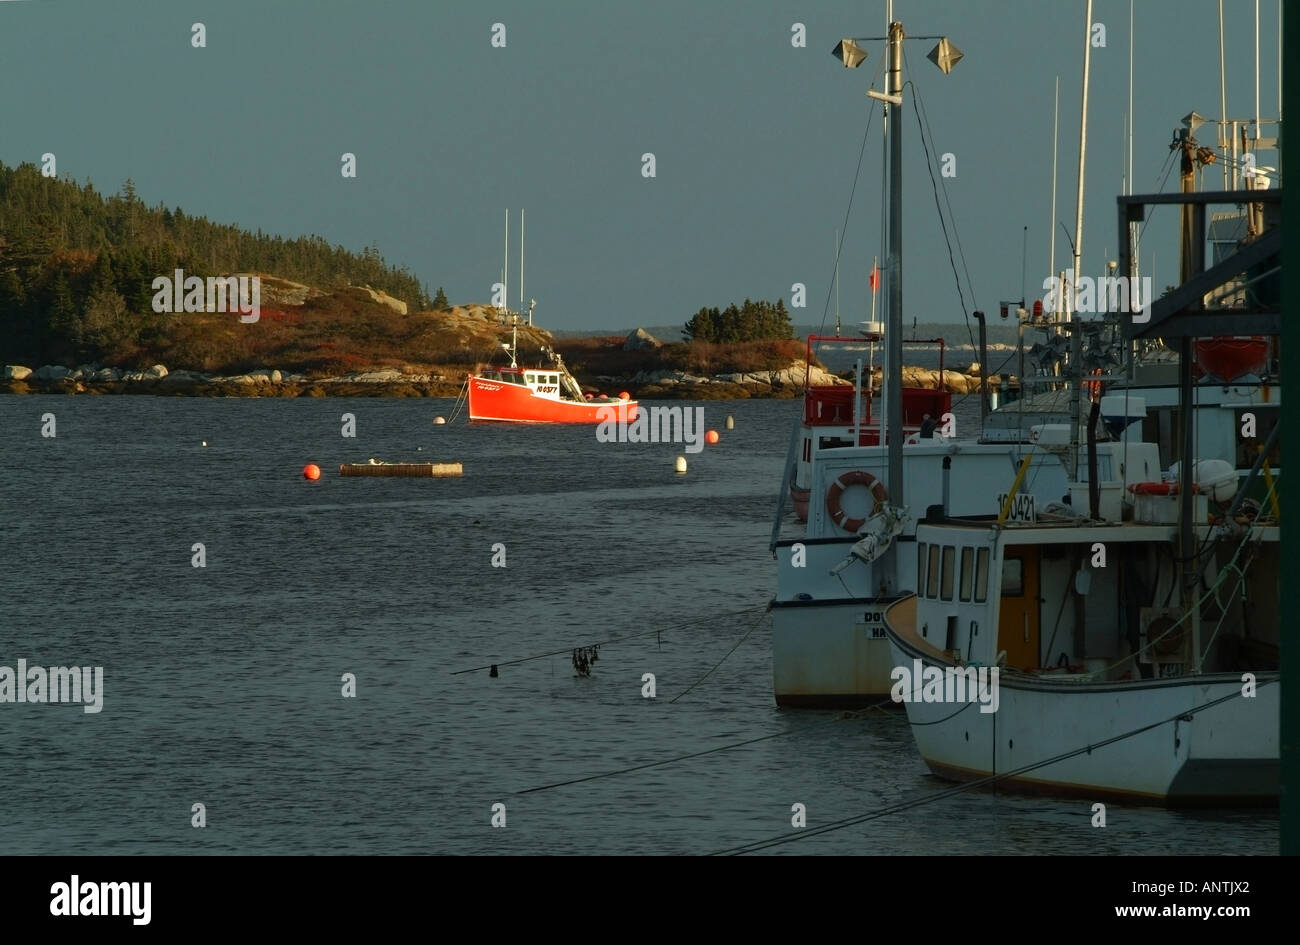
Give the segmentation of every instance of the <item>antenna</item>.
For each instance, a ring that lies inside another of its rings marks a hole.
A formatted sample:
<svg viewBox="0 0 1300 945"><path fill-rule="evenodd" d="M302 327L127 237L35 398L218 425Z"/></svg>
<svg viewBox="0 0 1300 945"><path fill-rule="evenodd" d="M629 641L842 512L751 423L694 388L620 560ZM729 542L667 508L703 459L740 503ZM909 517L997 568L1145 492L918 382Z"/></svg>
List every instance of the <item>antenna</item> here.
<svg viewBox="0 0 1300 945"><path fill-rule="evenodd" d="M1022 239L1022 292L1020 302L1021 307L1025 306L1026 290L1027 256L1027 240L1028 226L1024 224Z"/></svg>
<svg viewBox="0 0 1300 945"><path fill-rule="evenodd" d="M525 211L521 208L520 227L520 238L521 242L520 255L520 272L519 309L522 313L523 308L524 292L524 241Z"/></svg>
<svg viewBox="0 0 1300 945"><path fill-rule="evenodd" d="M834 257L835 269L836 316L836 335L840 335L841 327L839 289L839 238L838 229L835 229L834 234L835 259Z"/></svg>
<svg viewBox="0 0 1300 945"><path fill-rule="evenodd" d="M1086 159L1086 140L1088 109L1088 91L1091 53L1091 38L1093 5L1092 0L1087 0L1084 48L1079 157L1075 230L1073 245L1073 267L1070 311L1074 312L1075 294L1081 267L1081 256L1084 207L1084 194Z"/></svg>
<svg viewBox="0 0 1300 945"><path fill-rule="evenodd" d="M1049 218L1049 230L1050 234L1049 245L1049 277L1055 278L1055 235L1057 204L1057 171L1059 104L1059 74L1055 82L1055 97L1053 131L1052 197Z"/></svg>
<svg viewBox="0 0 1300 945"><path fill-rule="evenodd" d="M504 312L508 313L508 268L509 232L509 218L510 212L508 207L505 212L505 262L503 266L503 298L504 304L503 308Z"/></svg>

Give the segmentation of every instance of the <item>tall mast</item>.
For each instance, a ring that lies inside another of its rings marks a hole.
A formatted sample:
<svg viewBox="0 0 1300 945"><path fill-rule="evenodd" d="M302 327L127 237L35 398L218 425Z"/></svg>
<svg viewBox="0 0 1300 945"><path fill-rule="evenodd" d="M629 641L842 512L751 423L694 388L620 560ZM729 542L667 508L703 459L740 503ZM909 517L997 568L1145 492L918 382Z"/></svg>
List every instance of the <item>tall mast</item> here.
<svg viewBox="0 0 1300 945"><path fill-rule="evenodd" d="M902 143L902 60L905 35L902 24L893 18L893 1L887 0L887 26L886 92L867 90L868 98L885 103L885 124L887 140L889 195L884 207L888 220L888 241L885 254L888 285L885 348L886 359L882 387L885 403L885 444L888 467L886 487L891 505L906 508L903 471L902 334L902 180L903 166ZM945 37L937 37L939 42L927 57L947 75L963 54ZM848 68L858 67L867 57L853 39L843 39L832 52ZM887 587L898 588L897 549L890 547L883 572L894 574Z"/></svg>
<svg viewBox="0 0 1300 945"><path fill-rule="evenodd" d="M503 291L504 309L508 314L508 270L509 266L508 261L509 239L509 209L507 208L505 212L505 261L503 267Z"/></svg>
<svg viewBox="0 0 1300 945"><path fill-rule="evenodd" d="M525 216L525 210L521 209L520 236L521 243L520 256L520 279L519 302L519 312L522 313L524 309L524 238Z"/></svg>
<svg viewBox="0 0 1300 945"><path fill-rule="evenodd" d="M1226 137L1230 136L1227 118L1226 101L1226 75L1224 45L1224 31L1223 0L1219 0L1218 6L1219 30L1219 49L1221 116L1218 130L1217 141L1221 151L1220 159L1223 166L1224 190L1232 189L1231 183Z"/></svg>
<svg viewBox="0 0 1300 945"><path fill-rule="evenodd" d="M1071 298L1070 311L1074 312L1077 296L1077 287L1080 276L1083 220L1084 212L1084 193L1086 158L1086 140L1091 40L1092 14L1093 7L1092 0L1087 0L1086 11L1085 46L1084 52L1079 155L1075 229L1073 253L1073 274L1070 294Z"/></svg>
<svg viewBox="0 0 1300 945"><path fill-rule="evenodd" d="M1128 115L1127 121L1125 191L1130 196L1134 191L1133 173L1133 142L1135 122L1133 110L1134 40L1134 2L1130 0ZM1128 223L1128 230L1130 250L1128 272L1124 273L1129 278L1129 309L1133 308L1135 297L1142 306L1150 303L1134 293L1139 293L1140 251L1138 244L1141 229L1134 223ZM1124 357L1126 376L1129 381L1133 380L1135 367L1134 363L1137 346L1135 339L1128 339L1125 343Z"/></svg>
<svg viewBox="0 0 1300 945"><path fill-rule="evenodd" d="M1257 140L1261 137L1260 128L1260 77L1259 0L1255 0L1254 9L1254 41L1255 45L1254 52L1255 82L1254 86L1255 112L1255 136Z"/></svg>
<svg viewBox="0 0 1300 945"><path fill-rule="evenodd" d="M900 102L902 91L902 51L904 36L902 24L892 20L893 3L889 2L890 23L888 37L887 94L895 98L888 107L888 130L890 142L889 275L888 320L886 331L887 425L888 484L887 488L892 504L904 507L902 386L901 380L903 319L902 305L902 111Z"/></svg>
<svg viewBox="0 0 1300 945"><path fill-rule="evenodd" d="M1055 259L1055 240L1057 201L1057 175L1059 104L1059 74L1055 83L1053 135L1052 192L1049 216L1049 276L1054 280L1056 276ZM1055 299L1056 292L1052 294Z"/></svg>
<svg viewBox="0 0 1300 945"><path fill-rule="evenodd" d="M1133 191L1132 170L1133 159L1132 154L1133 130L1134 126L1133 103L1134 25L1134 8L1133 0L1130 0L1128 100L1127 134L1126 149L1127 154L1126 171L1126 194L1131 195Z"/></svg>

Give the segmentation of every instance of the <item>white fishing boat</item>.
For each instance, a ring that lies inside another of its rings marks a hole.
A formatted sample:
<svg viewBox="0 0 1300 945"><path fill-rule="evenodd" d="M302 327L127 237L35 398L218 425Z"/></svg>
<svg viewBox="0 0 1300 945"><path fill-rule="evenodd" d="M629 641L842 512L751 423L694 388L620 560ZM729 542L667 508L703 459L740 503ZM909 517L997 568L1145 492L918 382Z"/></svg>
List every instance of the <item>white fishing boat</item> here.
<svg viewBox="0 0 1300 945"><path fill-rule="evenodd" d="M1181 580L1178 486L1167 481L1132 483L1124 492L1129 520L1052 522L952 518L920 525L916 537L918 593L888 608L883 622L894 668L894 698L904 703L921 755L935 775L952 780L996 779L999 785L1104 799L1113 796L1178 805L1274 803L1278 792L1279 708L1278 523L1269 503L1239 515L1246 503L1224 509L1238 487L1234 471L1225 463L1201 463L1197 468L1214 482L1200 484L1194 501L1196 560L1192 582ZM948 680L972 682L995 667L990 712Z"/></svg>

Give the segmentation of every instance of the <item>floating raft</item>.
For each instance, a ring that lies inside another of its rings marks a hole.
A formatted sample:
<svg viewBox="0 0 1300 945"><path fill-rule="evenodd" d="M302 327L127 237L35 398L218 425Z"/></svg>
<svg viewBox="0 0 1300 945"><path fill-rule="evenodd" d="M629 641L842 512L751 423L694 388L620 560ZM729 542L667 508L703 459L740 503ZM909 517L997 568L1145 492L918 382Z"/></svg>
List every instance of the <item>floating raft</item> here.
<svg viewBox="0 0 1300 945"><path fill-rule="evenodd" d="M339 468L340 475L345 477L366 476L391 477L422 477L431 478L458 477L463 474L462 463L369 463L341 464Z"/></svg>

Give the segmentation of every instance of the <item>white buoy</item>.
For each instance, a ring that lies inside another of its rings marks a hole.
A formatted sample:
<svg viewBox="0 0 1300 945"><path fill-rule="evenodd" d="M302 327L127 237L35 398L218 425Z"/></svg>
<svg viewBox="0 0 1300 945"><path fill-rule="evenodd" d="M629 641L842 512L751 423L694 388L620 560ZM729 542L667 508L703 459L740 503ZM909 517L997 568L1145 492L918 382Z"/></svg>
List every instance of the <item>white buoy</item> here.
<svg viewBox="0 0 1300 945"><path fill-rule="evenodd" d="M679 474L683 474L687 472L687 462L685 456L677 456L675 463L675 471Z"/></svg>
<svg viewBox="0 0 1300 945"><path fill-rule="evenodd" d="M441 425L446 423L445 417L439 416L434 418L434 425Z"/></svg>
<svg viewBox="0 0 1300 945"><path fill-rule="evenodd" d="M734 419L731 415L727 415L725 423L725 429L730 430L734 429L735 424Z"/></svg>
<svg viewBox="0 0 1300 945"><path fill-rule="evenodd" d="M207 445L206 439L205 441L202 441L201 445L204 447L208 446Z"/></svg>

